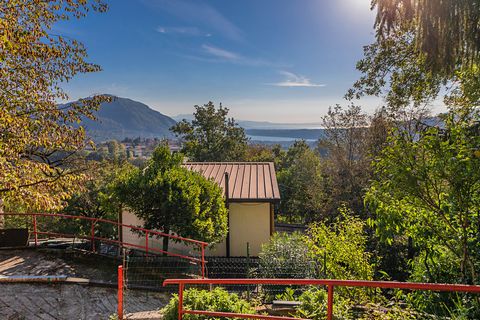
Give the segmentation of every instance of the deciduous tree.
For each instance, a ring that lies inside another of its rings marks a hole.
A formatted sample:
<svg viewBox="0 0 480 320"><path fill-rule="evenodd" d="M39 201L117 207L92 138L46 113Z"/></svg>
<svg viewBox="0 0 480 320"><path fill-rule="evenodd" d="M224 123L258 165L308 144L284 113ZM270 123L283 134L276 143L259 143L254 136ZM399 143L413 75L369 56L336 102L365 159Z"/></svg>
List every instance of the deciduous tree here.
<svg viewBox="0 0 480 320"><path fill-rule="evenodd" d="M248 139L243 128L239 127L233 118L227 118L229 109L221 106L216 110L214 103L210 102L202 106L195 105L194 119L191 122L184 120L176 124L171 129L175 134L183 140L183 147L182 151L190 160L197 161L241 161L245 159Z"/></svg>
<svg viewBox="0 0 480 320"><path fill-rule="evenodd" d="M179 154L170 154L168 146L162 145L155 150L145 169L134 168L120 177L115 188L116 193L120 201L137 216L144 220L144 228L161 230L165 233L174 233L180 236L192 238L212 243L219 242L227 234L227 211L220 186L212 181L206 179L200 174L181 167L183 156ZM163 237L163 250L168 252L168 238Z"/></svg>
<svg viewBox="0 0 480 320"><path fill-rule="evenodd" d="M478 107L466 106L452 106L448 114L443 117L443 126L425 127L422 132L399 129L390 136L388 144L374 163L375 178L367 194L366 200L371 209L375 210L377 230L384 240L392 241L396 235L405 235L413 238L415 246L421 250L435 253L438 246L447 247L451 254L457 258L459 269L462 273L456 281L471 282L479 282L477 265L480 261L478 246L480 227L478 216L480 205L480 140ZM435 261L426 259L425 264Z"/></svg>
<svg viewBox="0 0 480 320"><path fill-rule="evenodd" d="M78 186L83 177L82 172L83 165L75 156L76 152L84 148L86 142L84 128L73 125L79 123L82 116L93 117L92 113L106 97L96 96L63 106L57 103L62 100L67 100L68 96L61 86L78 74L99 71L101 67L86 61L87 53L82 44L75 40L54 33L54 25L60 21L84 17L89 10L106 11L106 6L99 0L54 0L48 1L34 0L2 0L0 4L0 196L6 203L20 201L26 208L49 209L59 208Z"/></svg>

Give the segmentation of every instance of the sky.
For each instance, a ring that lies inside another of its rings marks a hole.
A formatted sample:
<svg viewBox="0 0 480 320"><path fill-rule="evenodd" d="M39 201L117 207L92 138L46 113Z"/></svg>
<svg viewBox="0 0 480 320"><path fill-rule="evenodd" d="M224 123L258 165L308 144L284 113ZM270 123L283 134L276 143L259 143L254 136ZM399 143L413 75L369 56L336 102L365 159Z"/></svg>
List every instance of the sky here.
<svg viewBox="0 0 480 320"><path fill-rule="evenodd" d="M346 104L342 97L360 75L354 66L362 56L364 46L374 41L373 26L375 15L370 9L370 0L110 0L107 13L91 13L87 18L65 22L56 26L54 31L83 42L89 53L88 61L102 65L102 72L78 76L65 86L72 100L98 93L107 93L129 98L145 103L154 109L171 116L192 113L196 104L200 105L211 101L229 108L230 114L237 119L288 123L319 122L331 105ZM370 113L381 104L381 99L367 98L359 103Z"/></svg>

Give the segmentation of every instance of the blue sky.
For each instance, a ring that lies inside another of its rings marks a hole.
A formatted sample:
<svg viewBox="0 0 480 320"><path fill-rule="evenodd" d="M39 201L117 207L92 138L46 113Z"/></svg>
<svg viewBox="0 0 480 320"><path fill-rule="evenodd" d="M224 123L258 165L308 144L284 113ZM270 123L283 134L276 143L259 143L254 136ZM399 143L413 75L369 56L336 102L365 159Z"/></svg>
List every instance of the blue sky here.
<svg viewBox="0 0 480 320"><path fill-rule="evenodd" d="M202 104L211 100L229 107L233 116L238 119L284 122L319 122L330 106L336 103L344 103L343 96L346 91L359 76L354 64L362 57L362 46L372 42L374 15L369 8L370 0L113 0L108 2L110 7L107 13L90 15L85 19L59 24L55 31L82 41L88 49L90 61L100 64L104 71L94 74L82 75L65 86L73 99L97 93L109 93L138 100L167 115L191 113L195 104ZM362 103L367 111L373 111L381 102L377 99L365 99Z"/></svg>

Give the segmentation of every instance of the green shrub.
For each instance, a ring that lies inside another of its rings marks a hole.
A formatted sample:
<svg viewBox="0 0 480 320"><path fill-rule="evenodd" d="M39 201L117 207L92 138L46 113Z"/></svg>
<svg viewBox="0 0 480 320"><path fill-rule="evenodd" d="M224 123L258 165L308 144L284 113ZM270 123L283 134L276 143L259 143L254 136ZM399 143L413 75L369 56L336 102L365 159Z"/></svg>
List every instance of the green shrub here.
<svg viewBox="0 0 480 320"><path fill-rule="evenodd" d="M327 278L336 279L345 279L372 280L374 272L374 267L371 262L372 254L368 252L366 247L367 237L364 231L365 226L365 222L355 217L347 209L342 209L340 217L332 224L328 225L322 222L316 223L309 226L308 233L308 247L309 253L313 259L325 265L324 273Z"/></svg>
<svg viewBox="0 0 480 320"><path fill-rule="evenodd" d="M210 291L206 290L192 289L185 290L183 294L184 301L183 304L183 308L190 310L212 311L223 312L228 312L249 314L253 314L256 312L248 302L239 298L237 294L230 294L225 290L218 287ZM178 295L174 295L166 307L162 309L163 316L163 320L178 320ZM208 319L227 319L225 318L216 318L209 316L202 316L185 314L183 319L187 320Z"/></svg>
<svg viewBox="0 0 480 320"><path fill-rule="evenodd" d="M417 310L424 312L432 313L439 316L446 316L452 319L480 319L480 304L478 298L474 294L462 293L454 293L427 291L413 291L405 296L406 301ZM452 251L442 246L436 246L429 251L423 250L411 263L412 269L412 273L409 280L413 282L442 283L463 283L466 281L461 277L462 273L459 266L458 257L453 254Z"/></svg>
<svg viewBox="0 0 480 320"><path fill-rule="evenodd" d="M304 234L296 233L275 233L271 238L269 242L263 245L259 257L259 275L264 278L315 278L316 272L315 264L308 254L307 240Z"/></svg>
<svg viewBox="0 0 480 320"><path fill-rule="evenodd" d="M300 295L296 300L302 303L297 309L295 313L292 316L308 319L319 320L323 320L326 318L327 308L327 290L316 287L311 287ZM350 300L344 299L340 296L336 295L334 299L334 309L333 311L335 319L348 319L348 311L351 305Z"/></svg>

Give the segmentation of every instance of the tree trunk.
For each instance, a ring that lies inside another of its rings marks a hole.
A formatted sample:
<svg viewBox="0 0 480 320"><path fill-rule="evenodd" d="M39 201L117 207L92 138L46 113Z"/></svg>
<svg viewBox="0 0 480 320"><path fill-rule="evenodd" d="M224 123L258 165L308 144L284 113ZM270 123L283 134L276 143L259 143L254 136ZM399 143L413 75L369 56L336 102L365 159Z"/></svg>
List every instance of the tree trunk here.
<svg viewBox="0 0 480 320"><path fill-rule="evenodd" d="M5 216L3 215L4 211L2 210L4 209L3 206L3 199L0 198L0 229L4 229L5 225Z"/></svg>
<svg viewBox="0 0 480 320"><path fill-rule="evenodd" d="M168 249L169 243L169 237L164 236L163 239L163 248L164 254L162 255L167 256ZM165 229L164 232L165 234L169 234L169 229Z"/></svg>

